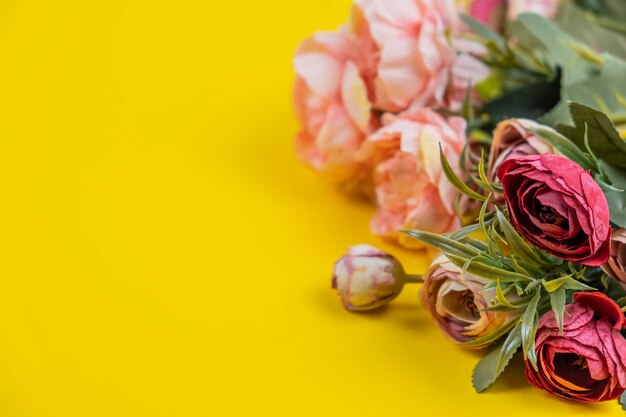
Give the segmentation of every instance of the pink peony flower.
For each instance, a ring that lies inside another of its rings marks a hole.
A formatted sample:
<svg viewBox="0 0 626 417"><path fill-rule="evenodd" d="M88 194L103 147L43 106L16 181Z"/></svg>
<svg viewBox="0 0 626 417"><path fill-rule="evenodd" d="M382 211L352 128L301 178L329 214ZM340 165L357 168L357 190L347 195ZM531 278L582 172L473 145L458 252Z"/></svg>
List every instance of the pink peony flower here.
<svg viewBox="0 0 626 417"><path fill-rule="evenodd" d="M618 398L626 387L626 341L620 332L624 325L624 316L617 304L602 293L575 293L574 303L566 306L563 321L563 331L561 335L554 313L550 311L543 315L538 323L535 347L538 360L536 370L527 362L526 367L526 375L530 384L562 398L587 402L607 401Z"/></svg>
<svg viewBox="0 0 626 417"><path fill-rule="evenodd" d="M465 120L458 117L452 117L448 120L432 110L423 108L404 113L398 116L386 116L386 125L368 137L358 156L374 167L374 184L378 210L371 224L372 232L377 235L397 240L404 246L422 248L423 244L398 232L401 229L417 229L438 233L444 233L456 230L462 225L453 207L458 194L447 179L441 168L439 152L440 145L451 166L457 167L457 174L462 175L458 167L460 154L465 143Z"/></svg>
<svg viewBox="0 0 626 417"><path fill-rule="evenodd" d="M297 76L294 91L294 101L296 113L302 127L296 138L296 147L299 157L318 171L325 173L339 181L350 181L362 172L362 168L354 157L365 138L372 131L375 123L365 84L355 63L347 57L354 52L348 31L345 27L335 32L319 32L303 42L298 48L294 60L294 65Z"/></svg>
<svg viewBox="0 0 626 417"><path fill-rule="evenodd" d="M457 53L453 44L454 37L459 32L460 22L452 0L355 0L351 23L351 29L364 53L357 61L368 86L370 100L377 109L394 112L403 111L412 106L444 107L459 106L459 84L465 92L469 81L475 84L486 76L487 69L476 60L469 65L469 56L456 68Z"/></svg>

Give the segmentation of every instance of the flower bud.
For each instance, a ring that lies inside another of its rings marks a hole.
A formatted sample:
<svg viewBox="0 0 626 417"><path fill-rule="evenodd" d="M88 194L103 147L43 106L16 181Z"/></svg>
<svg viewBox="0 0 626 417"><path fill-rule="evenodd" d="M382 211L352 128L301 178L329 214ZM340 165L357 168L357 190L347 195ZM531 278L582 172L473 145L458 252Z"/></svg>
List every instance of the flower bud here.
<svg viewBox="0 0 626 417"><path fill-rule="evenodd" d="M389 302L399 294L407 280L407 276L401 264L391 255L369 245L362 244L351 247L346 255L342 256L335 264L332 282L332 287L337 290L339 296L345 308L354 311L361 311L375 309Z"/></svg>
<svg viewBox="0 0 626 417"><path fill-rule="evenodd" d="M556 149L541 138L533 134L528 130L540 125L532 121L524 119L508 119L499 123L493 133L493 140L488 162L488 176L490 181L495 181L497 170L504 161L524 156L551 153L557 153Z"/></svg>
<svg viewBox="0 0 626 417"><path fill-rule="evenodd" d="M611 240L611 252L610 257L607 262L602 267L605 273L617 280L622 286L626 288L626 229L621 228L614 231Z"/></svg>

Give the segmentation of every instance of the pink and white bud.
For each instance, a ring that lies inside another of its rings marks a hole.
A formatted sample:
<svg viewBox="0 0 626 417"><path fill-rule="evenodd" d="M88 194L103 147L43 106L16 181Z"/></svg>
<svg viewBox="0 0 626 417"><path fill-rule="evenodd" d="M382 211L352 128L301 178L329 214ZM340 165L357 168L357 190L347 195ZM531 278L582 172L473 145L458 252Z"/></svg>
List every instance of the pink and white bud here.
<svg viewBox="0 0 626 417"><path fill-rule="evenodd" d="M407 275L399 261L391 255L369 245L362 244L351 247L346 255L342 256L335 264L332 282L332 287L337 290L339 296L345 308L352 311L360 311L376 309L394 299L401 291L407 280Z"/></svg>

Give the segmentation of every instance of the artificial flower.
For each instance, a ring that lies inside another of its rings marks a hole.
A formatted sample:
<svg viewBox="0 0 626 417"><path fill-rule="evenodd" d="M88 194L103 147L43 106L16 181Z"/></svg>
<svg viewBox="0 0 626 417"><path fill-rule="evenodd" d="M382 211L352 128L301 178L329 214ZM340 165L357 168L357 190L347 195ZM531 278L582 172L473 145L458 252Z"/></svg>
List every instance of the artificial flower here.
<svg viewBox="0 0 626 417"><path fill-rule="evenodd" d="M457 343L468 342L487 335L498 329L514 318L512 314L505 312L487 311L490 302L495 296L495 289L485 290L485 286L490 280L462 270L450 262L444 254L434 260L424 276L424 283L420 289L419 294L421 302L429 311L444 334ZM484 347L486 343L475 347Z"/></svg>
<svg viewBox="0 0 626 417"><path fill-rule="evenodd" d="M503 191L511 222L518 232L534 245L559 258L589 266L600 266L608 260L610 254L611 232L608 203L601 189L591 175L574 162L564 157L550 154L521 157L504 161L499 167L497 174L502 183Z"/></svg>
<svg viewBox="0 0 626 417"><path fill-rule="evenodd" d="M345 27L335 32L320 32L307 39L298 47L294 60L294 66L297 75L294 90L294 102L297 116L301 124L301 129L296 138L296 149L300 158L315 169L340 182L356 181L363 173L364 167L355 159L355 155L365 138L376 126L376 119L373 115L365 84L355 63L348 58L351 53L350 35Z"/></svg>
<svg viewBox="0 0 626 417"><path fill-rule="evenodd" d="M359 154L361 159L374 167L374 183L377 206L377 211L371 223L372 232L377 235L396 240L401 244L408 247L425 247L422 243L398 232L402 229L417 229L437 233L443 233L456 230L462 225L455 208L455 201L459 194L449 182L443 172L440 161L440 146L447 159L458 175L462 175L459 166L459 157L465 142L465 120L458 117L445 118L431 109L421 108L394 116L389 116L385 118L383 127L368 137Z"/></svg>
<svg viewBox="0 0 626 417"><path fill-rule="evenodd" d="M620 331L624 326L624 316L619 306L600 291L592 293L575 293L574 303L566 306L563 318L563 330L561 334L554 312L550 311L544 314L538 322L535 345L537 360L537 370L527 360L526 365L526 377L532 385L562 398L587 402L605 401L618 398L626 389L626 341Z"/></svg>
<svg viewBox="0 0 626 417"><path fill-rule="evenodd" d="M354 311L359 311L375 309L389 302L399 294L407 281L407 275L399 261L391 255L369 245L362 244L351 247L346 255L342 256L335 264L332 282L332 287L337 290L339 296L345 308Z"/></svg>

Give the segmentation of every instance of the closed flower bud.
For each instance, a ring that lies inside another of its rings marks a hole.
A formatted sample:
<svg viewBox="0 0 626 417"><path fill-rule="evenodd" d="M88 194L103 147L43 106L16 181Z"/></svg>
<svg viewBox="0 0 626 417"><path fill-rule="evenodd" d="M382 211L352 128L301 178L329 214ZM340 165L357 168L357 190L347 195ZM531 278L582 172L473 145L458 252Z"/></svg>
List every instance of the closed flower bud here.
<svg viewBox="0 0 626 417"><path fill-rule="evenodd" d="M401 264L391 255L369 245L362 244L351 247L348 252L335 263L332 287L337 290L339 296L345 308L354 311L359 311L375 309L389 302L399 294L407 280L407 276Z"/></svg>
<svg viewBox="0 0 626 417"><path fill-rule="evenodd" d="M488 176L491 181L495 181L497 170L504 161L524 156L550 153L557 154L557 150L543 139L533 134L528 130L540 126L535 122L524 119L508 119L499 123L493 133L493 141L488 162Z"/></svg>

